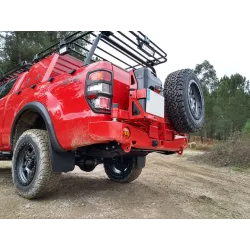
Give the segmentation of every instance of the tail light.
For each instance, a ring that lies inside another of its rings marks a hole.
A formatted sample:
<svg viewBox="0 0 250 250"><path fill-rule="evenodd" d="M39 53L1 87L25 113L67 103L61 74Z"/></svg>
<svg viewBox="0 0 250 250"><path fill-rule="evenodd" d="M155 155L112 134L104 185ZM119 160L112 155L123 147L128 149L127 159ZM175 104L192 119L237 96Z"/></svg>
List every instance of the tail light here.
<svg viewBox="0 0 250 250"><path fill-rule="evenodd" d="M90 73L88 79L92 81L96 81L103 80L109 82L111 81L111 72L107 71L97 71Z"/></svg>
<svg viewBox="0 0 250 250"><path fill-rule="evenodd" d="M90 106L94 112L99 113L111 113L112 88L112 73L111 71L103 70L97 70L88 73L86 83L86 98Z"/></svg>

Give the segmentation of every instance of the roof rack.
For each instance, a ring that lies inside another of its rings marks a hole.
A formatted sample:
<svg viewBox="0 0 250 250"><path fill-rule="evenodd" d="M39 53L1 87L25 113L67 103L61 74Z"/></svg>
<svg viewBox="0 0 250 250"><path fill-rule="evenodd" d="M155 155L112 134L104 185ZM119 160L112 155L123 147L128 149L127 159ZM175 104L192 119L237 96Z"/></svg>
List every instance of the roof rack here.
<svg viewBox="0 0 250 250"><path fill-rule="evenodd" d="M0 84L8 80L29 69L33 64L54 53L58 53L61 55L69 54L82 61L84 65L100 60L109 61L118 66L126 70L135 69L142 67L149 67L155 72L154 66L167 62L167 54L154 43L145 35L139 31L132 31L124 32L118 31L114 32L108 31L77 31L46 49L35 55L32 64L25 62L20 66L5 73L3 77L0 80Z"/></svg>
<svg viewBox="0 0 250 250"><path fill-rule="evenodd" d="M154 43L145 35L141 31L133 32L135 31L124 32L118 31L114 32L108 31L102 31L98 32L92 31L85 31L87 32L77 31L43 51L37 54L34 59L34 63L44 58L53 53L57 52L62 55L67 53L83 61L85 65L98 60L110 61L115 64L120 64L119 66L127 70L144 66L152 68L156 65L167 62L167 54Z"/></svg>
<svg viewBox="0 0 250 250"><path fill-rule="evenodd" d="M29 70L32 65L31 63L26 63L28 62L24 61L22 62L14 68L4 73L4 74L0 79L0 86L6 82L16 77L20 74L24 72Z"/></svg>

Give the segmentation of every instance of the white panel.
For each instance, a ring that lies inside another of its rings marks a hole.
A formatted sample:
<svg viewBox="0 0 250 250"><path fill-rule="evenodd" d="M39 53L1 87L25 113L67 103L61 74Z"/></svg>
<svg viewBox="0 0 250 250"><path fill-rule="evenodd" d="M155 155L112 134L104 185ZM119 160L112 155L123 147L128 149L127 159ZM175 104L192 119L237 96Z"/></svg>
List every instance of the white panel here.
<svg viewBox="0 0 250 250"><path fill-rule="evenodd" d="M164 118L164 97L149 89L147 89L147 95L146 108L146 112L160 117Z"/></svg>

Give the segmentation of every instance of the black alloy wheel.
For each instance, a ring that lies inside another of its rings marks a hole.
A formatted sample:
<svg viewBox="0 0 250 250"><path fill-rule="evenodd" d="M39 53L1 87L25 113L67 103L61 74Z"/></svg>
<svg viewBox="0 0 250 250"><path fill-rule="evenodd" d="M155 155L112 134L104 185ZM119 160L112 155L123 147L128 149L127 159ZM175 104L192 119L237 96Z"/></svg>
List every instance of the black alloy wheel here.
<svg viewBox="0 0 250 250"><path fill-rule="evenodd" d="M36 172L36 153L34 148L32 144L30 143L25 143L27 144L23 144L23 146L18 153L17 158L17 175L19 183L23 186L28 186L32 181Z"/></svg>

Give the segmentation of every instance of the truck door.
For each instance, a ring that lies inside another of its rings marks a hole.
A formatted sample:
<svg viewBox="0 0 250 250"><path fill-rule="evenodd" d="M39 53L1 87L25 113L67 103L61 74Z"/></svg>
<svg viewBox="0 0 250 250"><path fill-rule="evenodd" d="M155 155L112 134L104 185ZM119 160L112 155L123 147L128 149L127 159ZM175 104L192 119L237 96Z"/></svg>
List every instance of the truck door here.
<svg viewBox="0 0 250 250"><path fill-rule="evenodd" d="M3 124L5 116L5 107L6 101L8 98L8 94L12 88L17 79L13 79L8 82L0 86L0 151L3 144L2 140L3 130Z"/></svg>

